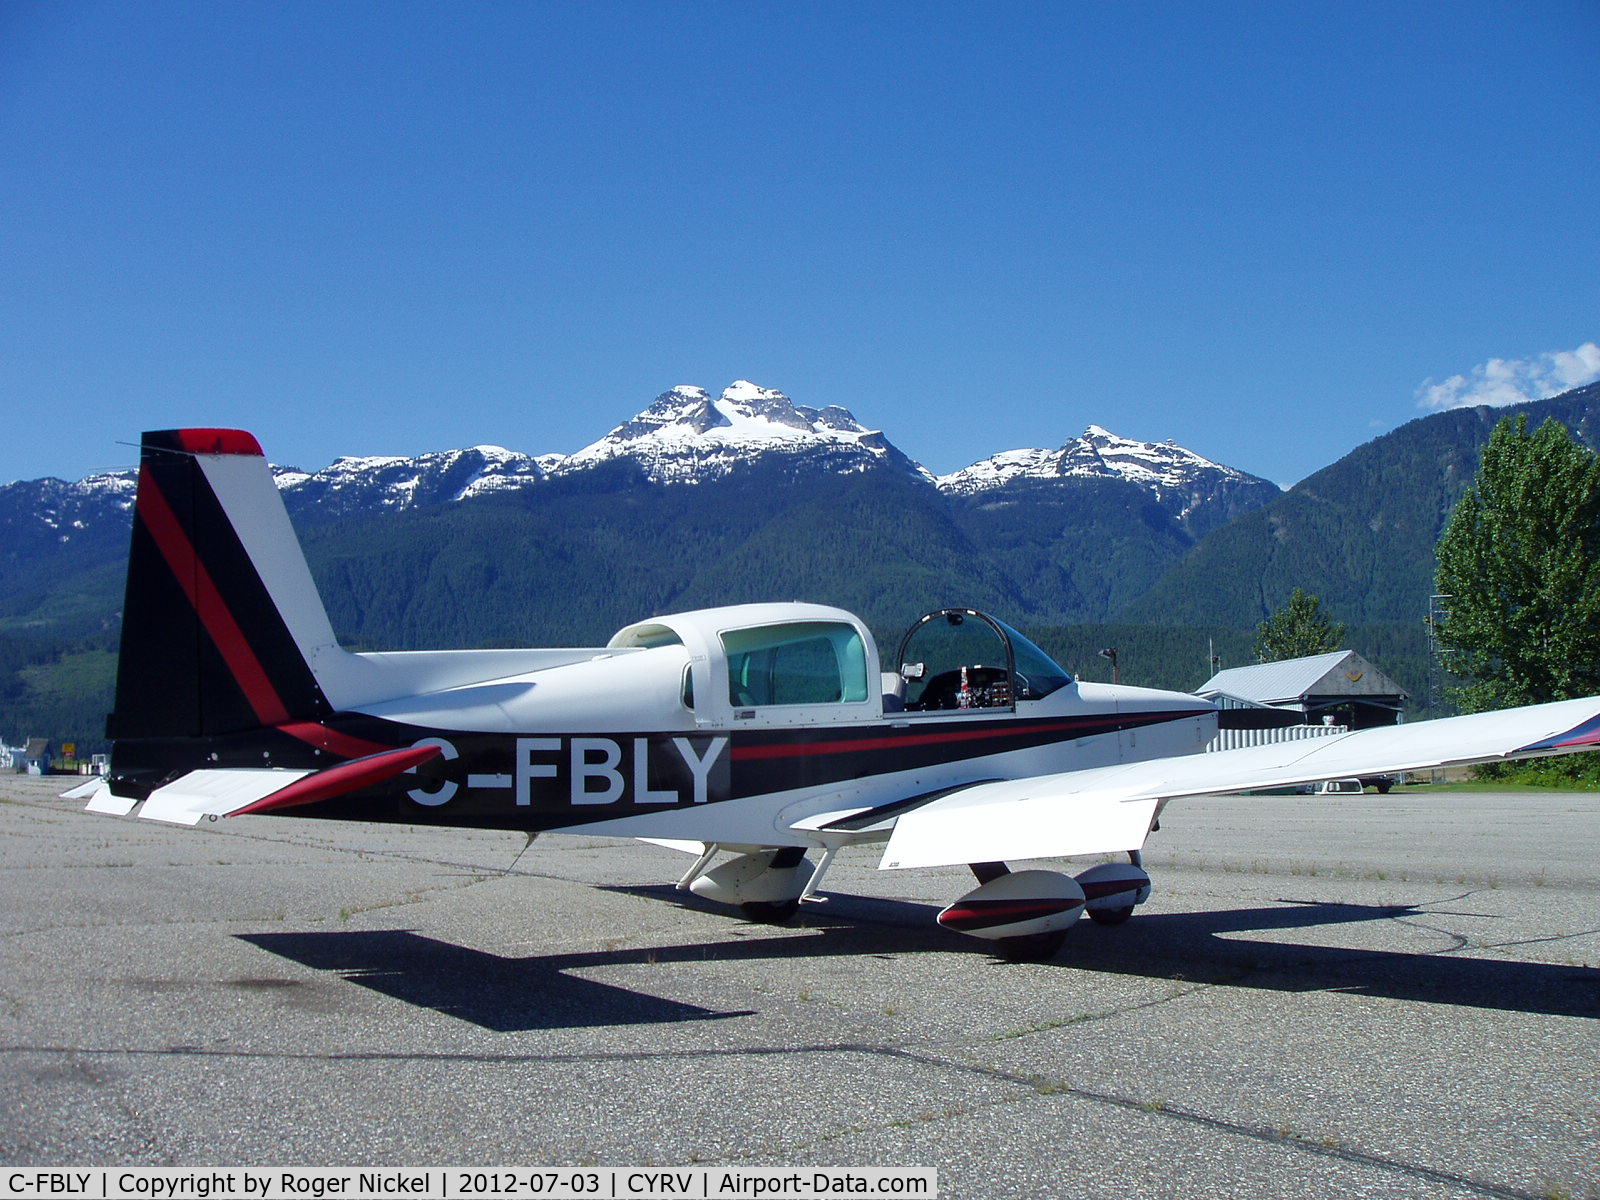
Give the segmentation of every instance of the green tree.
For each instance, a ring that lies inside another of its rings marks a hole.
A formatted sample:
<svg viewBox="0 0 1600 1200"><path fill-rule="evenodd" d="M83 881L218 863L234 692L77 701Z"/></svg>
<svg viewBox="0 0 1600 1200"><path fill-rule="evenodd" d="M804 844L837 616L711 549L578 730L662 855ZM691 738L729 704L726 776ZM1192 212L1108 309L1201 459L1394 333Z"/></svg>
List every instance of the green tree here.
<svg viewBox="0 0 1600 1200"><path fill-rule="evenodd" d="M1455 697L1467 712L1564 699L1600 692L1600 458L1573 439L1564 424L1548 419L1530 436L1525 415L1500 421L1484 451L1475 481L1455 508L1437 547L1437 588L1447 596L1445 617L1436 630L1446 667L1465 681Z"/></svg>
<svg viewBox="0 0 1600 1200"><path fill-rule="evenodd" d="M1333 622L1322 609L1320 599L1296 587L1285 606L1274 613L1257 627L1255 649L1259 662L1269 662L1324 653L1339 649L1347 633L1346 624Z"/></svg>

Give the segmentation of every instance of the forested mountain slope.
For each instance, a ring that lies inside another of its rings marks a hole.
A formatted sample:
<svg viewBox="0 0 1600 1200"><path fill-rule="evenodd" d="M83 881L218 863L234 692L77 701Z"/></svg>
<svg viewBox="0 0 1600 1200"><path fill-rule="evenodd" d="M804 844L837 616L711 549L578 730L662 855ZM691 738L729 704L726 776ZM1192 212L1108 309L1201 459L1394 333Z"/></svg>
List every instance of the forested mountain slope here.
<svg viewBox="0 0 1600 1200"><path fill-rule="evenodd" d="M1169 624L1214 621L1233 626L1251 626L1282 605L1296 585L1318 596L1335 617L1353 624L1422 620L1433 588L1434 548L1453 507L1474 476L1479 455L1497 421L1524 412L1532 425L1556 418L1591 448L1600 448L1600 383L1549 399L1511 407L1458 409L1420 418L1361 447L1261 507L1212 532L1144 594L1121 609L1121 619Z"/></svg>

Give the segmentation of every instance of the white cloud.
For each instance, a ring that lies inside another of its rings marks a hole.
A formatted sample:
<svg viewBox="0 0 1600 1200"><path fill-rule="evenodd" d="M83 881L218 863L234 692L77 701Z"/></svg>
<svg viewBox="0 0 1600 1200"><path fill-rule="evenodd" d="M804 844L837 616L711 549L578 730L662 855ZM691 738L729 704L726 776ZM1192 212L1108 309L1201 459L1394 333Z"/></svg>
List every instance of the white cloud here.
<svg viewBox="0 0 1600 1200"><path fill-rule="evenodd" d="M1483 405L1502 406L1546 398L1600 379L1600 346L1591 340L1573 350L1546 353L1528 361L1493 358L1464 375L1459 374L1440 382L1428 378L1415 390L1419 407L1437 410Z"/></svg>

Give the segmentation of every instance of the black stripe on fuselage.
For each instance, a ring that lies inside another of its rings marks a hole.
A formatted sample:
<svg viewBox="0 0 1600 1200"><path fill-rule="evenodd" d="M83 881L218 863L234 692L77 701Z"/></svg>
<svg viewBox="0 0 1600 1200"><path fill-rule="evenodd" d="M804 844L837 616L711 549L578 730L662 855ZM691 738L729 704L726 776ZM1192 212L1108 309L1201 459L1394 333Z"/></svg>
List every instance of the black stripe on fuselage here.
<svg viewBox="0 0 1600 1200"><path fill-rule="evenodd" d="M990 718L918 718L866 726L751 731L734 737L732 793L737 796L788 790L929 767L1131 730L1201 715L1212 710L1090 714L1041 718L1010 716Z"/></svg>
<svg viewBox="0 0 1600 1200"><path fill-rule="evenodd" d="M397 747L434 739L447 747L437 759L378 787L294 809L295 816L531 830L559 828L938 767L1200 716L1209 709L1042 718L1003 716L793 729L520 735L428 729L357 714L340 714L325 723L340 733ZM118 742L118 770L146 782L141 791L200 767L280 767L321 769L339 761L275 730L256 731L208 739L135 739Z"/></svg>

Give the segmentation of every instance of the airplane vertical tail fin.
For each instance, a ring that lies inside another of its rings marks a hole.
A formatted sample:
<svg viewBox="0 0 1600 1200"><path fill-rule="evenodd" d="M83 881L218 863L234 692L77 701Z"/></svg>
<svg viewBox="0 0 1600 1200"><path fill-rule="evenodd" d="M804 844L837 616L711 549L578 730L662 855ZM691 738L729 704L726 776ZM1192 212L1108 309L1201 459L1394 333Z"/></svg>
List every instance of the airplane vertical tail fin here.
<svg viewBox="0 0 1600 1200"><path fill-rule="evenodd" d="M251 434L236 430L188 429L144 433L125 601L114 711L108 721L108 736L117 739L198 738L322 718L332 710L311 666L319 652L336 646L333 631L259 444Z"/></svg>

